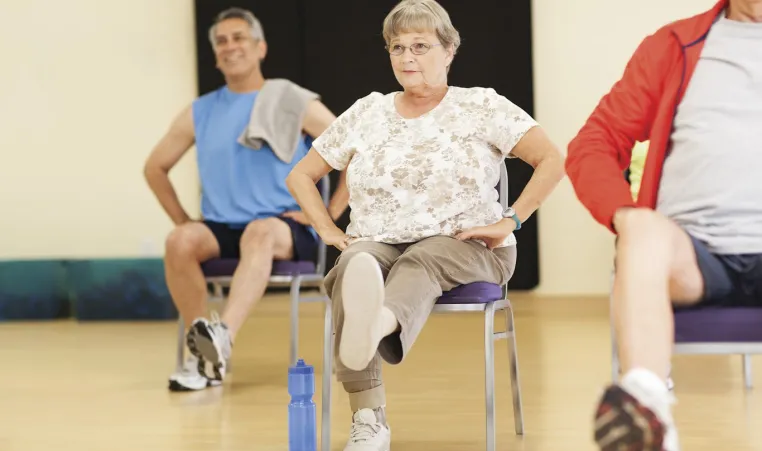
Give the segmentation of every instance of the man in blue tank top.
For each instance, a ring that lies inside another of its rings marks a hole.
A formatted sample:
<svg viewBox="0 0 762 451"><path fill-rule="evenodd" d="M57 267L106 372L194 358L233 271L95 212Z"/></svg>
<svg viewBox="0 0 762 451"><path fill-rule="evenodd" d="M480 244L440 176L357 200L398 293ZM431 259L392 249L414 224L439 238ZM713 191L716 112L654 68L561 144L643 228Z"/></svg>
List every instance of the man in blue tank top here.
<svg viewBox="0 0 762 451"><path fill-rule="evenodd" d="M221 383L235 337L253 306L264 294L270 274L273 260L316 260L317 236L286 187L285 179L293 167L310 149L301 139L290 163L278 158L268 143L255 150L239 143L239 138L249 123L254 103L265 82L260 65L267 51L261 24L250 11L234 8L220 13L210 30L210 39L216 58L217 67L225 77L226 85L197 99L179 114L166 134L153 150L145 165L145 178L159 202L176 226L167 238L165 253L166 280L173 299L185 322L188 341L194 345L182 371L170 376L170 390L198 390ZM216 257L241 259L233 278L228 302L221 318L205 319L207 290L200 263ZM181 205L168 176L169 171L195 143L202 191L201 210L203 220L192 220ZM336 117L318 100L310 100L307 106L302 124L303 133L316 139ZM343 175L330 204L330 210L334 220L341 216L349 202Z"/></svg>

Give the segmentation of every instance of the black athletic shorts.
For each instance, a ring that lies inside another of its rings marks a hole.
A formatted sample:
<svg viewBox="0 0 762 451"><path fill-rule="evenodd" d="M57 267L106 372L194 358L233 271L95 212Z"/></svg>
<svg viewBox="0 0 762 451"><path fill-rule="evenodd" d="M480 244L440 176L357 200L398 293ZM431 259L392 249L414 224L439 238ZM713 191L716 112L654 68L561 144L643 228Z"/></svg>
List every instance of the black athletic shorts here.
<svg viewBox="0 0 762 451"><path fill-rule="evenodd" d="M301 224L290 218L276 217L290 226L293 246L293 261L309 261L316 262L317 258L317 238L311 231L309 227ZM240 240L247 225L233 225L210 221L204 221L204 224L211 230L217 241L220 248L220 258L231 259L236 259L240 258Z"/></svg>
<svg viewBox="0 0 762 451"><path fill-rule="evenodd" d="M697 258L698 266L703 277L705 286L703 298L696 307L762 307L762 254L713 254L704 243L695 238L691 237Z"/></svg>

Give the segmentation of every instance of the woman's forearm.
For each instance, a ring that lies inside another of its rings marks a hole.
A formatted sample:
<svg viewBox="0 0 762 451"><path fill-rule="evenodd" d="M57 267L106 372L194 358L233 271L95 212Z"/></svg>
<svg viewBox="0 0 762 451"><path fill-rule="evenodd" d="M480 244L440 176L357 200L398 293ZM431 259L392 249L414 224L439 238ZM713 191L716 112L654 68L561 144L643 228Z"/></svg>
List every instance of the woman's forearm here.
<svg viewBox="0 0 762 451"><path fill-rule="evenodd" d="M534 169L534 173L513 206L521 222L525 222L540 206L553 191L564 176L565 172L563 158L560 154L550 154L549 156L540 161Z"/></svg>
<svg viewBox="0 0 762 451"><path fill-rule="evenodd" d="M338 183L335 191L329 202L328 210L331 217L334 221L338 220L341 217L348 206L349 200L349 192L346 183L346 171L342 171L340 174Z"/></svg>
<svg viewBox="0 0 762 451"><path fill-rule="evenodd" d="M286 183L290 192L300 206L312 225L321 236L323 232L337 227L334 223L324 203L320 193L312 179L306 174L297 172L293 172L286 178Z"/></svg>

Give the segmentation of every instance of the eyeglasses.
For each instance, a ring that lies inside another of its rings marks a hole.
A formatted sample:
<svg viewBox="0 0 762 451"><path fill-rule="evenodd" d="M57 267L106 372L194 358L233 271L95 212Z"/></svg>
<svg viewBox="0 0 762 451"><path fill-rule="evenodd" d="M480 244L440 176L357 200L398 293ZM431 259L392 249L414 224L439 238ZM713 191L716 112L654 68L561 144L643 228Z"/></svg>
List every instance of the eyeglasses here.
<svg viewBox="0 0 762 451"><path fill-rule="evenodd" d="M441 44L436 44L422 43L418 42L420 43L415 43L408 47L398 44L391 46L385 46L386 50L392 55L397 56L404 54L405 50L409 48L414 55L421 55L425 54L433 47L443 45Z"/></svg>

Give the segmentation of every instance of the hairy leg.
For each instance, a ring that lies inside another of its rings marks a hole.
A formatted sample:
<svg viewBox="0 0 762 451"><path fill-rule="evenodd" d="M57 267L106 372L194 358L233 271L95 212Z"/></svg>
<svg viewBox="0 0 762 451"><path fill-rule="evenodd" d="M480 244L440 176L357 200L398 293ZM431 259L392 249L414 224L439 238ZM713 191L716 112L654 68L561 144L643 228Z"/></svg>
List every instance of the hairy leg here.
<svg viewBox="0 0 762 451"><path fill-rule="evenodd" d="M633 368L646 368L664 379L668 376L674 333L672 304L694 304L702 298L704 284L690 237L672 221L652 210L638 209L625 213L619 226L619 237L617 245L616 272L613 290L613 312L623 373Z"/></svg>
<svg viewBox="0 0 762 451"><path fill-rule="evenodd" d="M165 275L168 287L173 300L185 323L186 330L194 319L205 315L206 311L207 288L200 265L204 261L218 256L220 252L219 246L213 234L202 222L191 222L176 227L168 236L165 247Z"/></svg>
<svg viewBox="0 0 762 451"><path fill-rule="evenodd" d="M254 221L248 225L242 236L240 244L241 257L231 283L231 288L226 308L222 316L222 320L228 327L232 338L234 338L246 320L252 308L264 295L272 269L273 260L288 260L293 258L293 243L290 227L284 221L274 218L269 218L262 220Z"/></svg>

